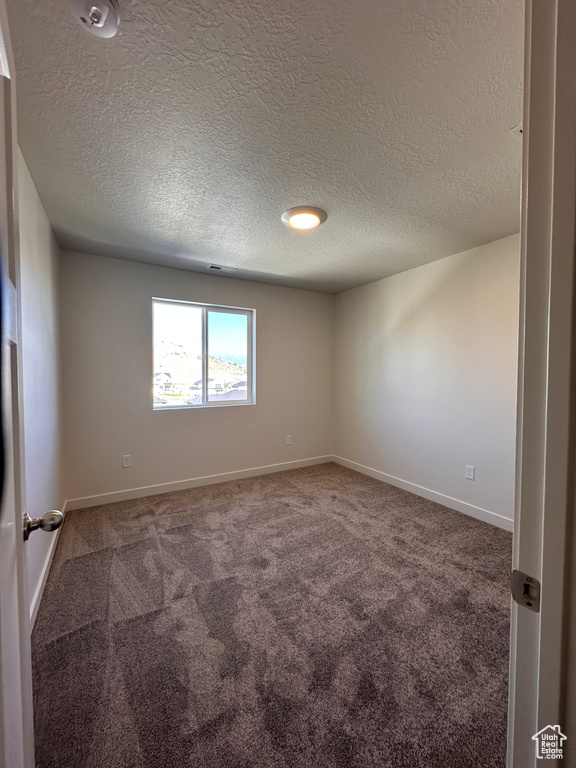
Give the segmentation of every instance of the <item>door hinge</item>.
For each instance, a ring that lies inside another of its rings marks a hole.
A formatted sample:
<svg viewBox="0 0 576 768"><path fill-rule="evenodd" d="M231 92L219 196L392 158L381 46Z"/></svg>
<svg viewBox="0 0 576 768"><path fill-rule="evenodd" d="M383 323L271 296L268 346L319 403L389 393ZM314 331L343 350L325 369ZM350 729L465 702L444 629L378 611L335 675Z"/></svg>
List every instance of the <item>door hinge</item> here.
<svg viewBox="0 0 576 768"><path fill-rule="evenodd" d="M518 604L522 605L535 612L540 612L540 593L541 589L539 581L533 577L527 574L517 570L513 570L512 575L512 594L513 598Z"/></svg>

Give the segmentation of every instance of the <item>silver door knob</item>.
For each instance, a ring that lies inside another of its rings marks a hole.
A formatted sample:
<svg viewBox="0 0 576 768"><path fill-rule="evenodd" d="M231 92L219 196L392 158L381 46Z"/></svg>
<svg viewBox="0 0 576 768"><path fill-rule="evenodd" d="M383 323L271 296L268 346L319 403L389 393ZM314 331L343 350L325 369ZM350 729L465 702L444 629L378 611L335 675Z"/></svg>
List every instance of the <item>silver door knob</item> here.
<svg viewBox="0 0 576 768"><path fill-rule="evenodd" d="M40 528L45 531L48 532L54 531L60 527L63 521L63 514L57 510L50 510L44 514L41 518L30 518L26 512L23 516L23 532L24 540L27 541L31 532Z"/></svg>

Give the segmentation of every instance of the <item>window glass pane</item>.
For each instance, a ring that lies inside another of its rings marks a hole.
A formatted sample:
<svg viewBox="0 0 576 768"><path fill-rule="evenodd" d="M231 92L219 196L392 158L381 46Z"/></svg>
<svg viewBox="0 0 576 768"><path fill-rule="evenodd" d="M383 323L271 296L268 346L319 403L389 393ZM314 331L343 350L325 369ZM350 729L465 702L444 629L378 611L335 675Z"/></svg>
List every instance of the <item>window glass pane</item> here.
<svg viewBox="0 0 576 768"><path fill-rule="evenodd" d="M191 305L154 301L153 305L154 335L154 408L159 408L202 403L202 309Z"/></svg>
<svg viewBox="0 0 576 768"><path fill-rule="evenodd" d="M208 311L208 398L209 402L220 401L248 400L248 317L244 314Z"/></svg>

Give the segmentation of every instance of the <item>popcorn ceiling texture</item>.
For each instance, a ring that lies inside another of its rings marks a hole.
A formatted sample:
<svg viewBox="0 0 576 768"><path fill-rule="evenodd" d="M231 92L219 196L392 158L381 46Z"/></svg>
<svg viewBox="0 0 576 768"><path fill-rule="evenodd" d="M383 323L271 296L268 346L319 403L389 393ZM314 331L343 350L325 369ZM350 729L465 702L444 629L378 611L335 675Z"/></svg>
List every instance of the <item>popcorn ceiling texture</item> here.
<svg viewBox="0 0 576 768"><path fill-rule="evenodd" d="M119 36L106 42L89 36L71 16L68 0L8 0L17 78L20 145L59 241L64 248L194 269L213 262L239 268L238 276L334 293L518 232L521 143L508 132L522 119L523 0L456 0L316 1L247 0L239 4L223 0L121 0L122 20ZM280 216L288 207L305 203L322 206L330 216L321 230L298 234L281 225Z"/></svg>

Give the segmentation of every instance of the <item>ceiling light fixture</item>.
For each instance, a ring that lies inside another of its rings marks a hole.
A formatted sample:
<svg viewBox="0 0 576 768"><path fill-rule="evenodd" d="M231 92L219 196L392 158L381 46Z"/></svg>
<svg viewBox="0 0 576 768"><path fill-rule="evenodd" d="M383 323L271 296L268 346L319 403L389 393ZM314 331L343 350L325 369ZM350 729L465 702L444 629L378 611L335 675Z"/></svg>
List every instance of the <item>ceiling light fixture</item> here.
<svg viewBox="0 0 576 768"><path fill-rule="evenodd" d="M288 209L282 216L281 219L284 224L292 228L300 230L307 230L315 228L326 221L327 215L325 211L319 208L310 206L299 206Z"/></svg>

